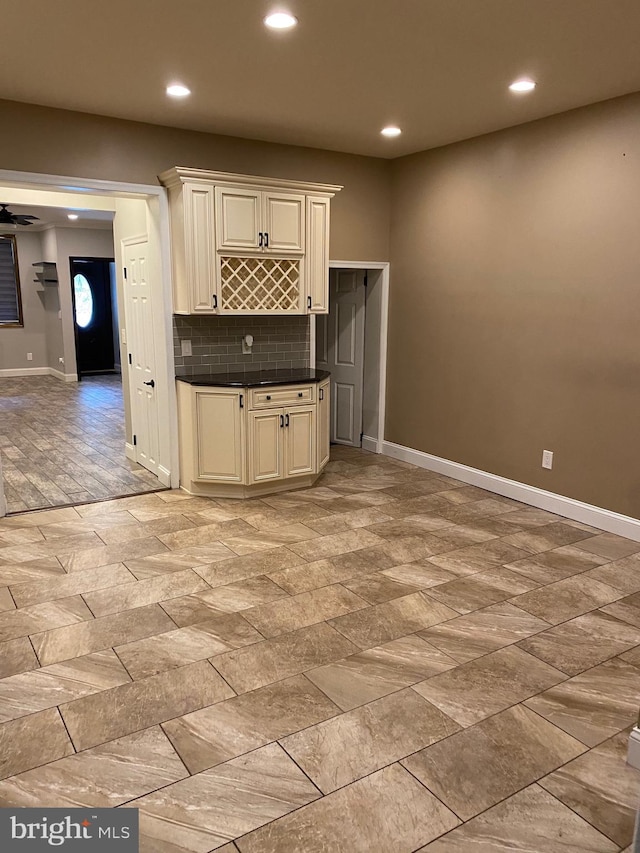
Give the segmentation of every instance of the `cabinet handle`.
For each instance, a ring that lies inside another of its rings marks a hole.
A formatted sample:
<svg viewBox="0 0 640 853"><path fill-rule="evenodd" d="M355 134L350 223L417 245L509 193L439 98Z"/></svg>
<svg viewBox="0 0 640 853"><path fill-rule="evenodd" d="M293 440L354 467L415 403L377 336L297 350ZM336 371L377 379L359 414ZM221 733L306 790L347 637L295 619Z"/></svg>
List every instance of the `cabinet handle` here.
<svg viewBox="0 0 640 853"><path fill-rule="evenodd" d="M289 414L286 414L286 418L285 425L287 427L289 427L289 421L290 419Z"/></svg>
<svg viewBox="0 0 640 853"><path fill-rule="evenodd" d="M298 392L298 397L301 398L303 397L303 392Z"/></svg>
<svg viewBox="0 0 640 853"><path fill-rule="evenodd" d="M259 232L259 247L262 248L263 246L263 233L261 232Z"/></svg>
<svg viewBox="0 0 640 853"><path fill-rule="evenodd" d="M280 427L283 428L284 426L284 416L282 415L280 415Z"/></svg>
<svg viewBox="0 0 640 853"><path fill-rule="evenodd" d="M242 410L243 406L243 400L244 396L245 395L241 394L239 396L239 406Z"/></svg>
<svg viewBox="0 0 640 853"><path fill-rule="evenodd" d="M319 390L319 397L320 401L323 401L324 399L324 390L325 389L321 388Z"/></svg>
<svg viewBox="0 0 640 853"><path fill-rule="evenodd" d="M213 308L217 309L218 306L217 301L217 296L218 295L214 294L212 296L212 302Z"/></svg>
<svg viewBox="0 0 640 853"><path fill-rule="evenodd" d="M265 240L264 244L265 248L268 248L269 246L269 236L268 232L265 232L264 235Z"/></svg>
<svg viewBox="0 0 640 853"><path fill-rule="evenodd" d="M312 308L312 297L310 296L308 296L307 305L308 303L308 310L311 310Z"/></svg>
<svg viewBox="0 0 640 853"><path fill-rule="evenodd" d="M266 395L266 400L268 400L268 401L272 399L271 395Z"/></svg>

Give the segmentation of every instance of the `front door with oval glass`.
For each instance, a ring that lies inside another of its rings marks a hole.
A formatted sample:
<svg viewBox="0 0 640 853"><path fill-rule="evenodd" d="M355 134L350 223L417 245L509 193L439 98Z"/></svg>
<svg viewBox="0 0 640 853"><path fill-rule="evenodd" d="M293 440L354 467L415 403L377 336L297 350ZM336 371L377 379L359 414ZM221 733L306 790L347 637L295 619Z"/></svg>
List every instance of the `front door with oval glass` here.
<svg viewBox="0 0 640 853"><path fill-rule="evenodd" d="M114 331L117 327L117 306L114 299L113 259L93 258L76 258L70 258L76 341L76 351L78 375L113 372L115 367Z"/></svg>

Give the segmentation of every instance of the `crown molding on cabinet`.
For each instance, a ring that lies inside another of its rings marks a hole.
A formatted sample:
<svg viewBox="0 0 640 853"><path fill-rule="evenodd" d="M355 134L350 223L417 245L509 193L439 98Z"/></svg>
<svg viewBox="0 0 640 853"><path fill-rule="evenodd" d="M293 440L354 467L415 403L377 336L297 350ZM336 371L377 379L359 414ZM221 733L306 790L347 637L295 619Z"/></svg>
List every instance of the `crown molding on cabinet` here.
<svg viewBox="0 0 640 853"><path fill-rule="evenodd" d="M315 183L285 179L212 171L177 166L163 172L158 176L161 183L165 186L170 188L178 185L186 181L199 181L227 185L253 186L260 188L278 188L322 195L332 197L344 187L337 185Z"/></svg>

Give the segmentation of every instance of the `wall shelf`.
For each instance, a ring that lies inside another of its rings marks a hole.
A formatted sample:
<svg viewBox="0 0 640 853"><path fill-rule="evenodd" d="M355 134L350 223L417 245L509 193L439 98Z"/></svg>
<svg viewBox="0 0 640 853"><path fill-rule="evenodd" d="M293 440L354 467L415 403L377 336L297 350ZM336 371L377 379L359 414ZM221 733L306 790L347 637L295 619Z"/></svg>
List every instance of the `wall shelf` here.
<svg viewBox="0 0 640 853"><path fill-rule="evenodd" d="M58 283L57 268L55 262L40 261L33 264L34 267L40 267L35 273L36 277L35 282L47 286L56 286Z"/></svg>

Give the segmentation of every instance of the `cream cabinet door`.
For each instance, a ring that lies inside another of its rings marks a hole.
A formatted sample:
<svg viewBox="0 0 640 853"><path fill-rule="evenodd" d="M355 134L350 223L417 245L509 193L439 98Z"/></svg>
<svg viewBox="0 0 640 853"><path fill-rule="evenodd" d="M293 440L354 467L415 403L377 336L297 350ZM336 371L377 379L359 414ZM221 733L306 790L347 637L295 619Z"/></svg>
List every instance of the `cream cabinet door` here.
<svg viewBox="0 0 640 853"><path fill-rule="evenodd" d="M262 214L262 193L249 189L215 187L216 228L216 243L218 251L243 249L253 251L260 249L262 242L262 228L261 224Z"/></svg>
<svg viewBox="0 0 640 853"><path fill-rule="evenodd" d="M265 252L273 254L286 253L303 253L305 245L305 196L289 193L264 192L263 197L263 247Z"/></svg>
<svg viewBox="0 0 640 853"><path fill-rule="evenodd" d="M216 295L214 253L214 187L203 184L186 183L183 190L185 247L185 270L188 290L190 295L190 314L216 314Z"/></svg>
<svg viewBox="0 0 640 853"><path fill-rule="evenodd" d="M284 476L284 409L274 409L265 411L249 412L249 483L255 483L280 479Z"/></svg>
<svg viewBox="0 0 640 853"><path fill-rule="evenodd" d="M298 407L285 410L285 438L286 450L285 477L316 473L316 407L311 405L306 407Z"/></svg>
<svg viewBox="0 0 640 853"><path fill-rule="evenodd" d="M307 310L311 313L328 313L329 307L329 199L317 197L308 197L306 201L307 207L307 223L306 266Z"/></svg>
<svg viewBox="0 0 640 853"><path fill-rule="evenodd" d="M330 453L330 381L329 378L320 384L318 390L318 406L317 410L318 428L318 472L329 462Z"/></svg>
<svg viewBox="0 0 640 853"><path fill-rule="evenodd" d="M218 389L195 391L196 422L197 477L204 480L237 483L243 483L245 479L245 455L244 410L241 406L243 396L240 392Z"/></svg>

